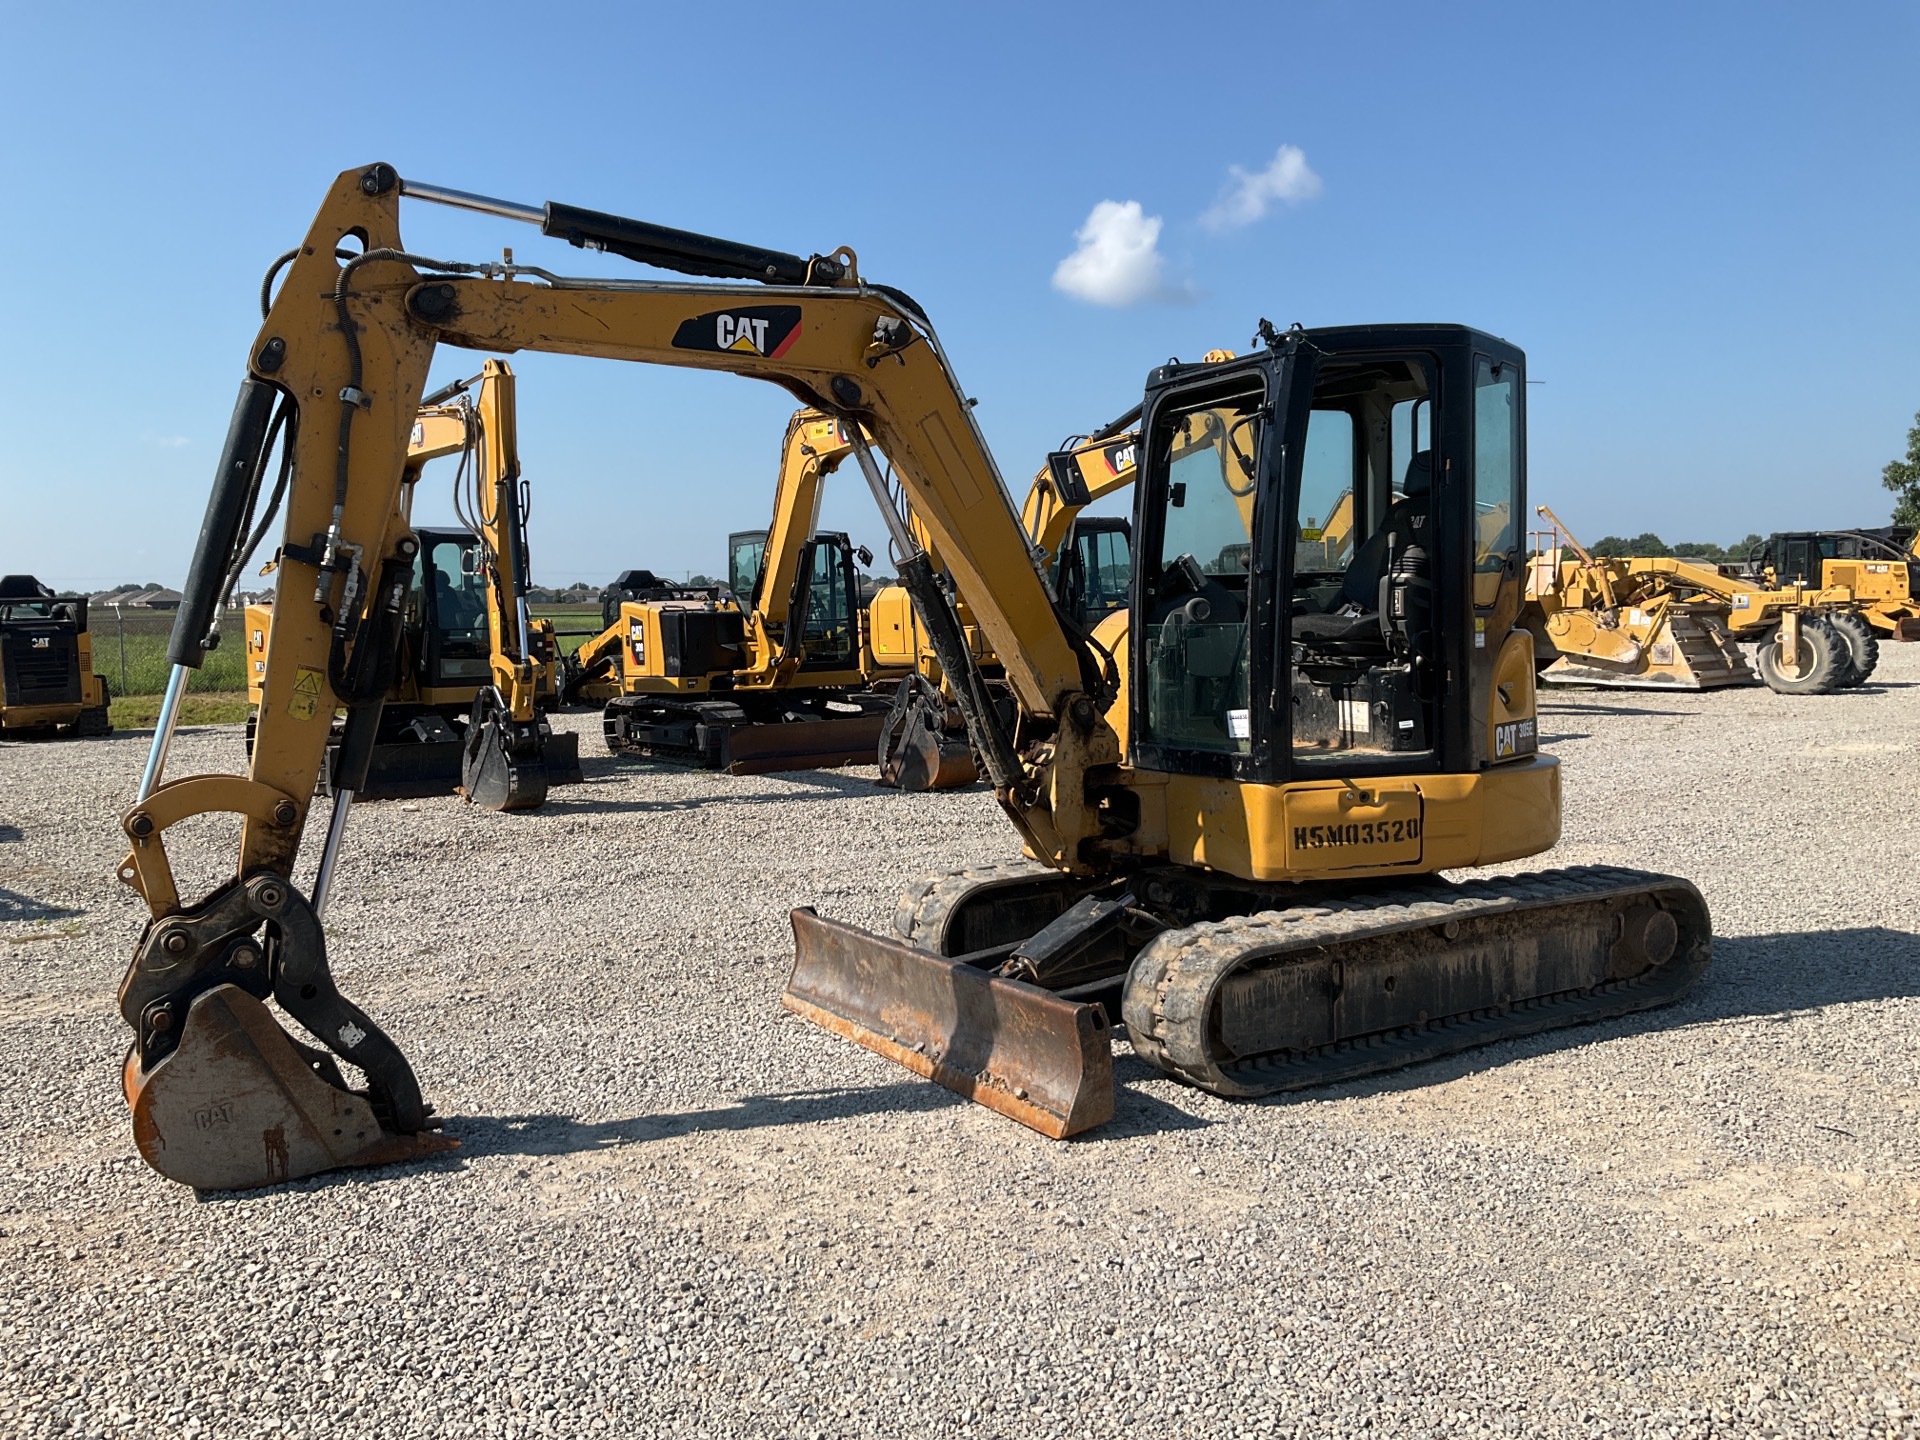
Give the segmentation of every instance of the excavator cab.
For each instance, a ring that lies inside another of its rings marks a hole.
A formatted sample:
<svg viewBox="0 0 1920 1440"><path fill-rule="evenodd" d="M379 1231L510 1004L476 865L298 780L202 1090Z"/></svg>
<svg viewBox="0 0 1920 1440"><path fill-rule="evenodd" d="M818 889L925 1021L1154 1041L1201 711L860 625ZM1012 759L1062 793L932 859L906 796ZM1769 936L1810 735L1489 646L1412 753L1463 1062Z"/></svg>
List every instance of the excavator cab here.
<svg viewBox="0 0 1920 1440"><path fill-rule="evenodd" d="M801 671L857 669L860 661L859 586L854 553L848 536L842 532L819 532L808 542L801 556L795 600L788 614L803 616Z"/></svg>
<svg viewBox="0 0 1920 1440"><path fill-rule="evenodd" d="M1138 487L1135 532L1140 538L1133 662L1147 682L1133 689L1133 764L1145 768L1277 782L1310 775L1382 773L1467 769L1534 751L1533 727L1514 728L1500 756L1476 741L1470 697L1490 664L1486 635L1505 635L1518 605L1518 511L1524 450L1522 355L1504 342L1456 326L1315 330L1310 345L1282 340L1260 356L1219 365L1163 367L1152 375L1145 411L1145 483Z"/></svg>
<svg viewBox="0 0 1920 1440"><path fill-rule="evenodd" d="M1109 615L1126 608L1130 598L1132 566L1131 542L1132 526L1126 517L1082 516L1077 518L1053 561L1052 583L1056 598L1083 630L1090 631Z"/></svg>
<svg viewBox="0 0 1920 1440"><path fill-rule="evenodd" d="M483 576L479 572L479 542L469 531L422 528L416 532L421 545L413 571L405 632L421 692L486 683L490 675L490 643Z"/></svg>

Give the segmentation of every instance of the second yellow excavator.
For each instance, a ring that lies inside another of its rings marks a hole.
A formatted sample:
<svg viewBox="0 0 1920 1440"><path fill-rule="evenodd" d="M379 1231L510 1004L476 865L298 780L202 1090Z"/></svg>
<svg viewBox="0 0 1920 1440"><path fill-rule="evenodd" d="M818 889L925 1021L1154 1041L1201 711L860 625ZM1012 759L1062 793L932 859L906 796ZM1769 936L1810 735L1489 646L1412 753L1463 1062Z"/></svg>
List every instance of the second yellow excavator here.
<svg viewBox="0 0 1920 1440"><path fill-rule="evenodd" d="M852 450L846 423L808 408L792 416L784 438L771 527L730 536L731 598L672 585L642 571L625 572L606 602L607 628L566 661L566 698L604 700L603 729L610 752L692 763L739 774L869 763L889 704L874 685L890 685L903 671L874 661L856 565L873 559L841 532L815 531L825 480Z"/></svg>
<svg viewBox="0 0 1920 1440"><path fill-rule="evenodd" d="M392 680L370 748L363 758L346 750L344 726L335 735L320 782L323 793L344 785L363 800L428 796L458 788L474 805L501 811L536 809L551 786L581 782L576 735L552 729L546 711L559 702L556 679L559 651L551 621L533 619L526 597L530 582L525 489L518 456L516 380L507 363L489 358L477 376L453 382L423 400L410 433L400 504L402 518L410 517L420 476L431 460L460 457L454 491L463 527L414 527L416 549L399 627ZM271 605L254 604L245 613L250 702L246 742L251 754L267 674ZM318 676L305 682L317 696Z"/></svg>

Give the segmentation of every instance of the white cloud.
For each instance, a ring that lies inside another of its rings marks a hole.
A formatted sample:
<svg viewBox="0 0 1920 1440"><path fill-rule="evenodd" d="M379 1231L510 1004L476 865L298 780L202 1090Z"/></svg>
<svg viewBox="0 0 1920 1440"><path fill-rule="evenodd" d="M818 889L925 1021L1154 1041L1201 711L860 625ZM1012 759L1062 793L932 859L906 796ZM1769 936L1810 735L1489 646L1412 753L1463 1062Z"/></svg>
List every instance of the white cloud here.
<svg viewBox="0 0 1920 1440"><path fill-rule="evenodd" d="M186 447L190 442L189 437L174 435L157 435L148 431L143 437L147 443L158 448L174 449Z"/></svg>
<svg viewBox="0 0 1920 1440"><path fill-rule="evenodd" d="M1075 234L1079 247L1058 265L1053 276L1053 287L1078 299L1105 306L1124 307L1151 300L1182 301L1192 297L1184 287L1168 287L1162 280L1163 258L1156 247L1163 223L1160 216L1146 216L1139 202L1103 200L1094 206L1083 226Z"/></svg>
<svg viewBox="0 0 1920 1440"><path fill-rule="evenodd" d="M1263 218L1275 201L1291 205L1319 196L1323 185L1319 176L1310 168L1300 147L1282 144L1268 167L1251 173L1236 165L1229 166L1230 182L1217 202L1200 217L1203 227L1217 232L1251 224Z"/></svg>

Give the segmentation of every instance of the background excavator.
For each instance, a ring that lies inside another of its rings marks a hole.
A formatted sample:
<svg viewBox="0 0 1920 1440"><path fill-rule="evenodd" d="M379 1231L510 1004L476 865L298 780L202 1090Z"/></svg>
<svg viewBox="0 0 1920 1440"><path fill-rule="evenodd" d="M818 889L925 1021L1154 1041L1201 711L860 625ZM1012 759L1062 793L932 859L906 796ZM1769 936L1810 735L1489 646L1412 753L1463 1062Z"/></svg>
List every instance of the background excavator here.
<svg viewBox="0 0 1920 1440"><path fill-rule="evenodd" d="M1137 434L1127 429L1137 418L1137 409L1088 436L1075 437L1050 455L1030 485L1020 520L1060 613L1085 633L1124 603L1131 575L1131 520L1122 516L1087 516L1084 509L1133 483ZM881 588L872 601L870 625L876 662L910 669L900 681L880 735L877 756L879 783L911 791L939 790L973 784L980 772L964 718L943 681L942 667L905 587L895 582ZM1002 668L961 601L954 604L962 635L976 669L995 692L1004 692ZM926 547L927 537L903 505L915 543ZM1010 694L999 707L1012 714Z"/></svg>
<svg viewBox="0 0 1920 1440"><path fill-rule="evenodd" d="M94 671L87 596L59 594L30 575L0 576L0 734L11 738L29 735L102 736L111 734L110 699L106 678Z"/></svg>
<svg viewBox="0 0 1920 1440"><path fill-rule="evenodd" d="M1131 486L1136 475L1140 410L1138 406L1089 435L1071 437L1036 473L1022 506L1021 523L1062 618L1088 637L1101 620L1126 605L1132 584L1132 520L1124 515L1087 515L1085 510ZM894 583L877 593L872 610L875 653L883 662L914 667L900 684L877 749L879 783L913 791L953 788L976 782L980 769L962 715L942 681L941 667L904 587ZM1322 557L1343 557L1350 540L1352 496L1338 500L1324 523L1304 516L1302 535L1320 543ZM990 686L1002 685L998 662L959 600L955 606L970 655ZM1218 363L1236 358L1231 350L1212 350L1202 363ZM927 545L924 528L913 525L910 509L904 507L917 544ZM1000 709L1012 715L1011 695Z"/></svg>
<svg viewBox="0 0 1920 1440"><path fill-rule="evenodd" d="M308 670L347 711L348 739L377 727L416 543L399 509L408 429L436 347L530 349L730 372L767 380L839 419L888 526L901 574L1028 863L934 877L907 890L888 939L798 909L788 1007L1046 1134L1081 1132L1111 1115L1113 998L1135 1054L1177 1078L1224 1095L1256 1095L1375 1072L1484 1042L1655 1006L1688 989L1711 953L1706 906L1686 880L1603 867L1447 882L1439 874L1542 853L1560 833L1560 766L1538 752L1531 637L1519 627L1525 357L1510 344L1458 325L1262 330L1255 353L1219 364L1163 364L1147 376L1134 503L1135 564L1129 603L1085 636L1059 611L929 319L900 291L863 281L851 250L801 258L554 203L539 208L427 186L377 165L342 173L325 198L254 343L173 638L174 673L138 796L121 820L131 846L119 872L151 911L119 994L134 1040L122 1074L139 1150L162 1174L205 1188L255 1185L444 1148L399 1046L334 987L320 921L353 786L341 786L308 892L293 877L327 728L293 701ZM261 722L249 775L163 776L173 717L277 435L290 447L286 519ZM698 279L623 285L518 265L435 261L406 252L398 227L402 196L466 207ZM180 896L165 848L170 826L208 812L243 816L237 873L205 895ZM888 491L874 448L892 461L905 498L1002 667L1013 723L994 706L963 641L953 602ZM1299 550L1301 519L1344 490L1354 494L1353 558L1338 572ZM365 251L341 266L332 253L348 235ZM268 1001L314 1038L296 1042Z"/></svg>
<svg viewBox="0 0 1920 1440"><path fill-rule="evenodd" d="M526 599L530 573L526 527L526 492L518 458L515 378L506 362L489 359L475 379L457 381L421 402L410 434L400 500L402 521L409 520L421 472L433 459L460 457L453 493L463 527L415 527L416 550L400 624L398 659L364 776L355 794L362 800L441 794L459 787L471 802L492 810L538 809L551 785L582 782L576 735L553 731L544 712L557 703L558 648L551 621L532 619ZM250 699L255 707L246 732L250 755L268 671L272 605L252 605L245 614ZM339 782L345 727L335 730L320 784L323 795Z"/></svg>
<svg viewBox="0 0 1920 1440"><path fill-rule="evenodd" d="M815 531L824 481L852 449L843 421L804 409L791 418L784 438L771 527L730 536L729 571L734 598L664 584L646 572L626 572L606 601L607 628L568 657L564 687L567 699L602 699L605 741L612 753L681 761L741 774L866 763L872 758L888 703L872 686L896 681L902 670L877 664L869 647L856 561L871 562L843 533Z"/></svg>

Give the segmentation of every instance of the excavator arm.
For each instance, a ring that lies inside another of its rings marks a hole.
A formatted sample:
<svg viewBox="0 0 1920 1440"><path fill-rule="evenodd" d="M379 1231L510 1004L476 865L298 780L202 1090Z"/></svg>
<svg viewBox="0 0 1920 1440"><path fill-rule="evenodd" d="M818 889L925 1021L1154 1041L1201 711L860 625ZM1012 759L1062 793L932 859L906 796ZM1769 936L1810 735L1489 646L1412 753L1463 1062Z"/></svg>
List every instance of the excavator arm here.
<svg viewBox="0 0 1920 1440"><path fill-rule="evenodd" d="M376 165L341 174L289 264L252 349L169 648L173 671L140 792L122 822L132 846L120 876L142 894L152 915L121 990L121 1013L137 1034L124 1077L141 1151L163 1172L197 1186L243 1186L435 1149L418 1086L397 1047L331 985L319 919L345 830L356 760L363 770L393 668L408 579L418 548L401 508L410 439L433 351L441 344L498 352L532 350L735 373L768 381L839 421L890 526L905 582L958 691L1002 802L1035 854L1058 867L1081 868L1080 844L1100 828L1086 801L1085 770L1120 760L1099 696L1100 668L1057 618L996 468L926 317L904 294L861 282L851 251L803 260L559 205L533 209L403 183L390 166ZM225 576L234 564L276 444L289 477L259 721L249 776L162 777L185 675L201 664ZM532 221L551 234L687 273L768 278L775 283L580 281L525 267L433 262L404 249L398 213L403 193ZM948 595L889 495L867 436L892 460L909 505L1002 662L1022 719L1016 731L1003 726L976 680ZM218 811L243 817L236 878L196 901L180 897L166 856L165 830L185 817ZM340 784L308 899L291 881L335 707L347 711ZM270 995L328 1048L297 1048L263 1007ZM370 1083L363 1093L341 1085L338 1061L359 1065ZM226 1108L220 1124L201 1124L215 1098Z"/></svg>

